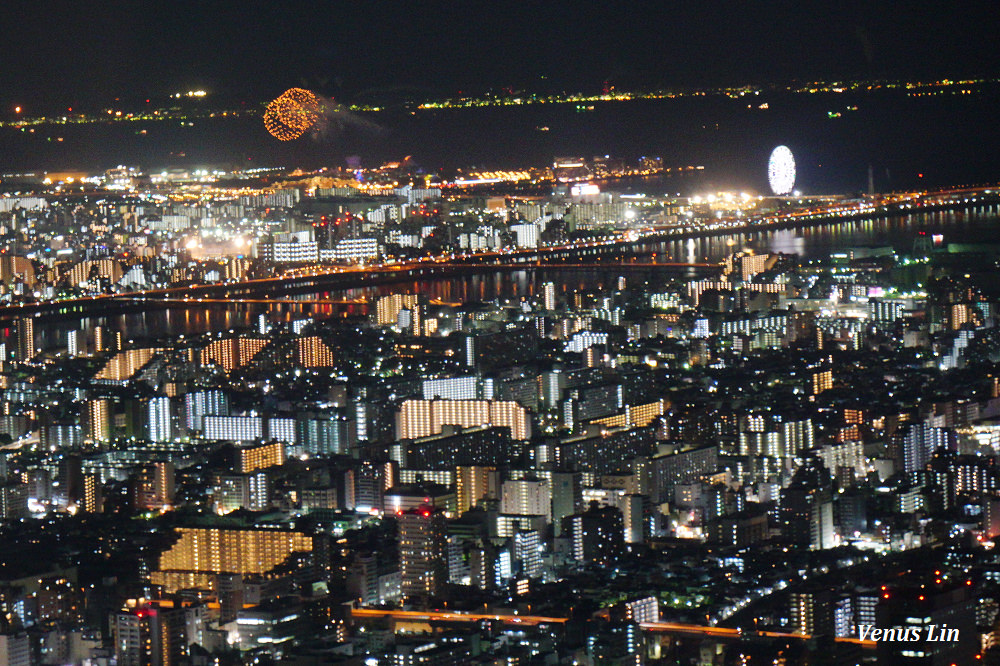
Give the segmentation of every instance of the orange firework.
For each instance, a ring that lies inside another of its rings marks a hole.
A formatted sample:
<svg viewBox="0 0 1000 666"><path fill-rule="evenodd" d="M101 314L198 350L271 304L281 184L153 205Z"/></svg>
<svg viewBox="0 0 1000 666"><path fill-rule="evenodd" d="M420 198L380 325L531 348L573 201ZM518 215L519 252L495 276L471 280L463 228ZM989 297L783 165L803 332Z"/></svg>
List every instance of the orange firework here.
<svg viewBox="0 0 1000 666"><path fill-rule="evenodd" d="M307 90L299 88L293 88L286 91L268 105L263 118L266 129L273 136L282 141L288 141L298 138L317 122L320 115L320 100L315 94Z"/></svg>

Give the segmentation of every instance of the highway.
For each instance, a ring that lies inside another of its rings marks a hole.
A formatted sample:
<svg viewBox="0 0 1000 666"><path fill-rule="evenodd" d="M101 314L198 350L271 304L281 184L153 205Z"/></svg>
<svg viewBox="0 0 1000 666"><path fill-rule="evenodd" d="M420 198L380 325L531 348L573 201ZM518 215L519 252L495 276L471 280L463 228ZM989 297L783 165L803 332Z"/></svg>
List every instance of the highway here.
<svg viewBox="0 0 1000 666"><path fill-rule="evenodd" d="M517 615L478 613L469 613L442 611L414 611L353 608L351 612L353 618L388 618L409 621L427 621L468 622L497 621L508 623L534 626L542 624L563 624L567 622L567 618L526 615Z"/></svg>
<svg viewBox="0 0 1000 666"><path fill-rule="evenodd" d="M545 624L566 624L567 618L545 616L480 613L470 613L437 610L423 611L388 610L364 608L352 608L351 613L352 617L358 619L371 619L386 618L395 620L417 622L461 622L476 623L484 621L499 621L504 623L533 626ZM640 627L646 632L734 640L756 636L779 639L800 640L809 640L812 636L804 634L769 631L747 632L734 628L666 622L640 623ZM876 642L846 637L834 639L838 642L857 644L867 649L874 649Z"/></svg>
<svg viewBox="0 0 1000 666"><path fill-rule="evenodd" d="M736 640L742 637L761 636L770 638L808 640L812 638L812 635L795 633L768 631L744 631L735 628L695 625L665 622L639 623L643 630L654 633L663 633L725 638ZM833 639L837 642L851 643L860 645L865 648L874 649L875 641L846 637Z"/></svg>

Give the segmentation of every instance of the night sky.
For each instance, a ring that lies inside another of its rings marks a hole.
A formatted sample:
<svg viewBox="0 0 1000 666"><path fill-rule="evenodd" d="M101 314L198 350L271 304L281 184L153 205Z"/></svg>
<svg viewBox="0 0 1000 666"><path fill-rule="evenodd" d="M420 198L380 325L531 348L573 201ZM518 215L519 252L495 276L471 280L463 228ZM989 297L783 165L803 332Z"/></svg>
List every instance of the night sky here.
<svg viewBox="0 0 1000 666"><path fill-rule="evenodd" d="M887 2L604 2L308 2L154 2L84 1L76 2L5 2L0 12L3 29L0 104L76 105L103 104L115 97L134 99L202 87L222 97L255 101L292 85L303 85L350 102L392 94L443 94L509 87L545 92L564 90L598 91L605 80L620 88L784 82L822 78L871 77L911 78L993 76L1000 74L1000 52L996 47L1000 10L994 2L893 3Z"/></svg>

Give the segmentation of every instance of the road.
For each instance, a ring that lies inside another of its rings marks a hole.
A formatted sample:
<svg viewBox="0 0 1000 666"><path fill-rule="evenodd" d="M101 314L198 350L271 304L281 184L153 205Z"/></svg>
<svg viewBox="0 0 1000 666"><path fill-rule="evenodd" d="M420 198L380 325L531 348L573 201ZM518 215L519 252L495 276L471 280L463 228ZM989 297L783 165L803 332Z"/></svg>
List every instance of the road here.
<svg viewBox="0 0 1000 666"><path fill-rule="evenodd" d="M359 618L389 618L398 620L417 621L479 622L484 621L500 621L506 623L534 626L542 624L563 624L567 622L567 618L526 615L515 615L480 613L468 613L444 611L418 611L388 610L361 608L355 608L351 610L352 617Z"/></svg>
<svg viewBox="0 0 1000 666"><path fill-rule="evenodd" d="M543 616L453 612L436 610L430 611L414 611L355 608L351 610L352 617L359 619L387 618L397 620L419 622L461 622L476 623L484 621L498 621L506 623L533 626L545 624L566 624L567 618ZM768 631L746 632L733 628L666 622L639 623L645 632L697 636L734 640L755 635L778 639L809 640L812 636L802 634ZM837 642L853 643L872 650L875 646L875 641L864 641L854 638L836 638Z"/></svg>

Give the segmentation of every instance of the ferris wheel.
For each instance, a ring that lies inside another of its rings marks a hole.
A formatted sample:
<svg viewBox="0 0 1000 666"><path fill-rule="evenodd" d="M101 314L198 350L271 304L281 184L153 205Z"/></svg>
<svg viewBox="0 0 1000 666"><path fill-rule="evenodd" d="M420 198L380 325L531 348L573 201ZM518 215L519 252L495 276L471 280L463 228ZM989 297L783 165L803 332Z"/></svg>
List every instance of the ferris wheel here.
<svg viewBox="0 0 1000 666"><path fill-rule="evenodd" d="M768 179L772 192L776 195L786 195L792 192L795 183L796 171L794 157L788 146L780 145L772 151L768 164Z"/></svg>

